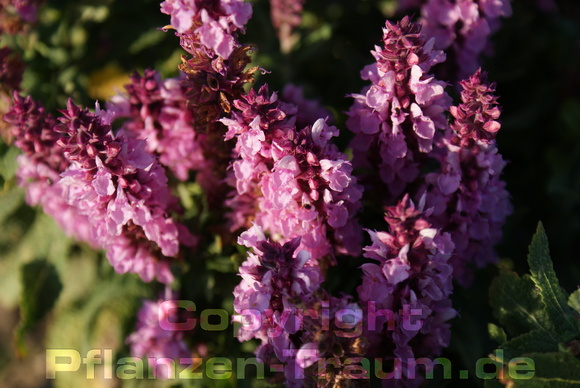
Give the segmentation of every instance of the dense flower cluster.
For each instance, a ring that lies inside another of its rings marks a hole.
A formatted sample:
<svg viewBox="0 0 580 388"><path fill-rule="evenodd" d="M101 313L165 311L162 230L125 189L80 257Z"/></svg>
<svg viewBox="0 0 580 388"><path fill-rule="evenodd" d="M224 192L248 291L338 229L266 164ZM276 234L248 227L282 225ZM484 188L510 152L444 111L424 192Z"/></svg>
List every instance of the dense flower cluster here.
<svg viewBox="0 0 580 388"><path fill-rule="evenodd" d="M160 326L160 322L175 322L176 318L171 315L180 310L174 302L178 295L174 295L170 298L164 299L159 299L155 301L145 300L137 316L137 322L135 331L125 340L129 344L132 356L142 358L147 358L150 366L153 371L153 376L163 379L164 378L174 377L174 362L178 362L182 358L190 358L192 353L183 339L184 335L184 331L169 330ZM162 360L170 360L170 364L162 365Z"/></svg>
<svg viewBox="0 0 580 388"><path fill-rule="evenodd" d="M165 172L153 155L146 152L144 141L127 137L120 131L116 136L111 130L109 113L97 110L95 114L79 108L70 101L54 130L63 135L57 142L63 147L64 155L72 165L62 175L62 180L58 182L66 187L68 201L91 219L95 237L106 250L108 259L119 273L131 272L138 273L146 282L155 278L168 284L173 279L167 258L177 256L180 242L192 245L187 231L174 222L169 214L176 209L176 200L169 191Z"/></svg>
<svg viewBox="0 0 580 388"><path fill-rule="evenodd" d="M305 0L270 0L270 13L273 25L277 33L282 52L286 53L290 52L295 42L296 38L293 34L293 30L301 24L303 7L304 7Z"/></svg>
<svg viewBox="0 0 580 388"><path fill-rule="evenodd" d="M443 84L429 76L423 77L419 66L408 64L420 58L439 58L440 52L429 51L433 40L425 43L424 36L419 34L420 27L404 19L397 25L387 24L384 40L385 46L382 51L375 50L376 64L363 72L363 77L373 81L364 94L356 95L347 124L356 135L352 143L355 165L370 171L378 169L391 195L385 198L380 192L376 199L393 206L405 192L417 201L423 201L433 212L428 219L431 224L451 234L456 250L451 262L456 271L454 277L460 284L469 285L472 273L469 267L474 264L480 267L493 261L497 258L493 247L501 238L501 227L510 211L509 198L500 175L505 163L497 151L494 140L500 125L497 121L500 112L492 88L482 79L479 71L466 81L460 83L463 88L461 106L449 107L449 98L443 89ZM417 122L413 116L413 111L432 112ZM448 110L455 120L450 126L444 112ZM430 166L431 170L420 175L419 167ZM373 189L375 184L371 176L367 180L368 188ZM364 77L378 72L380 76ZM427 132L431 137L420 136ZM402 87L397 80L403 80Z"/></svg>
<svg viewBox="0 0 580 388"><path fill-rule="evenodd" d="M302 322L303 331L300 336L302 344L296 352L296 360L299 372L303 371L305 386L313 386L322 388L340 386L354 380L366 379L368 371L362 364L358 364L368 352L369 342L363 334L363 327L364 323L363 310L352 296L343 294L339 297L332 297L322 290L317 294L317 301L310 308L308 315L304 314Z"/></svg>
<svg viewBox="0 0 580 388"><path fill-rule="evenodd" d="M378 47L372 52L377 62L366 67L361 73L363 79L371 81L371 85L363 89L362 93L353 95L355 100L348 113L347 127L356 134L351 144L354 156L353 163L355 167L363 169L367 173L364 181L370 189L382 186L375 177L379 176L389 195L385 195L384 190L380 190L380 197L389 204L396 202L409 184L417 180L420 166L425 162L426 154L432 152L434 144L440 143L448 128L445 112L450 104L450 98L444 90L445 84L434 79L428 72L431 67L445 59L443 52L433 49L433 40L425 42L420 26L412 22L406 17L396 25L387 21L383 37L383 48Z"/></svg>
<svg viewBox="0 0 580 388"><path fill-rule="evenodd" d="M306 307L316 302L314 296L323 279L318 266L313 263L308 252L303 250L298 251L300 238L293 239L283 245L267 240L261 228L256 225L240 235L238 243L252 249L239 271L242 280L234 290L234 308L237 315L233 318L242 324L238 337L241 341L257 338L262 342L257 354L262 360L270 360L272 356L285 363L285 375L291 382L296 369L296 361L291 351L297 348L291 337L301 330L301 324Z"/></svg>
<svg viewBox="0 0 580 388"><path fill-rule="evenodd" d="M241 324L237 339L243 341L255 338L261 341L260 346L256 352L257 356L269 365L278 365L284 363L284 372L287 387L302 387L304 379L321 381L321 387L341 377L329 376L327 371L312 367L320 357L332 357L347 358L354 355L361 356L366 348L358 348L352 343L359 342L355 335L362 333L362 310L349 296L338 298L328 296L324 290L320 288L323 277L319 266L311 260L309 252L298 249L301 238L296 238L282 245L268 240L259 226L255 225L239 236L238 243L252 249L239 271L242 280L234 291L235 321ZM334 317L338 314L342 325L337 327ZM340 312L347 312L350 316L344 319Z"/></svg>
<svg viewBox="0 0 580 388"><path fill-rule="evenodd" d="M169 0L161 3L161 12L171 15L171 27L176 29L183 48L191 57L182 56L182 63L179 67L185 76L182 82L182 92L192 117L189 123L196 134L197 143L201 148L202 153L196 156L203 159L205 165L197 179L208 193L214 208L222 206L227 189L222 183L231 157L232 144L223 141L225 127L218 120L230 114L232 101L244 94L243 85L252 81L257 67L247 69L250 47L239 44L237 34L244 31L244 26L252 14L251 4L239 0L201 1Z"/></svg>
<svg viewBox="0 0 580 388"><path fill-rule="evenodd" d="M455 120L451 126L454 133L447 145L447 153L441 164L441 172L426 175L428 186L427 204L435 210L430 219L433 223L451 234L456 246L456 251L451 261L455 269L455 277L460 284L470 285L472 273L468 268L471 263L481 267L497 260L497 255L493 247L501 239L501 228L511 211L509 195L500 176L506 163L498 152L495 142L495 136L500 127L497 120L500 114L496 98L493 94L495 87L487 83L486 75L479 70L475 74L460 83L462 90L461 95L462 105L451 107L450 112Z"/></svg>
<svg viewBox="0 0 580 388"><path fill-rule="evenodd" d="M108 110L115 113L115 118L130 118L122 126L125 134L147 141L146 151L159 155L159 162L166 167L181 181L187 180L191 171L211 173L203 156L203 144L202 135L195 132L192 124L193 113L188 104L185 95L186 90L180 79L173 78L162 80L159 74L149 68L142 76L136 73L131 77L131 83L125 86L128 95L120 95L113 97L112 102L107 105Z"/></svg>
<svg viewBox="0 0 580 388"><path fill-rule="evenodd" d="M183 39L199 42L208 50L212 51L223 58L228 58L238 44L232 34L243 29L252 14L252 9L250 4L240 0L197 1L177 0L167 0L161 3L161 11L171 16L171 25ZM190 54L197 54L193 50Z"/></svg>
<svg viewBox="0 0 580 388"><path fill-rule="evenodd" d="M427 220L430 214L417 207L405 196L397 205L387 208L385 219L389 227L387 232L368 231L373 244L364 248L364 256L377 262L363 264L363 281L358 291L361 304L366 307L366 334L371 344L370 353L387 359L393 357L405 360L436 356L449 344L450 334L450 325L447 321L456 315L449 298L452 292L452 277L453 269L449 262L454 246L450 235L432 227ZM401 368L400 373L407 370L405 361L399 365L395 364L394 368ZM384 314L388 311L394 314Z"/></svg>
<svg viewBox="0 0 580 388"><path fill-rule="evenodd" d="M335 252L356 254L360 240L355 215L360 206L361 189L352 175L352 168L346 157L329 140L338 134L338 130L320 118L312 125L299 130L295 126L296 106L282 102L264 86L257 92L251 91L241 99L234 102L235 109L232 113L232 118L222 120L228 127L226 139L237 138L235 152L238 156L234 161L232 183L237 191L230 202L234 227L246 226L251 219L269 233L275 241L286 241L301 236L301 248L310 252L314 259L318 260Z"/></svg>
<svg viewBox="0 0 580 388"><path fill-rule="evenodd" d="M26 189L26 202L32 206L41 206L45 213L52 217L67 234L81 241L85 241L94 247L98 247L97 241L92 237L90 224L87 217L79 213L75 207L67 203L64 193L64 188L56 183L60 180L60 175L70 164L63 155L63 150L57 142L62 136L53 130L58 121L45 112L44 108L29 96L25 98L14 92L14 102L12 108L3 118L9 125L10 133L15 140L14 144L24 152L18 158L19 167L16 174L19 185Z"/></svg>
<svg viewBox="0 0 580 388"><path fill-rule="evenodd" d="M460 80L473 73L480 65L480 57L488 47L490 35L498 29L501 17L511 17L511 0L408 0L401 2L400 8L405 9L421 6L421 16L419 21L423 26L423 31L427 36L436 38L435 48L445 50L452 59L449 63L459 68L446 75Z"/></svg>
<svg viewBox="0 0 580 388"><path fill-rule="evenodd" d="M305 97L301 88L288 84L279 97L266 86L246 88L258 67L248 69L250 48L237 41L252 13L251 4L240 0L164 0L160 10L167 15L189 57L183 55L178 78L163 79L154 69L132 75L125 94L115 96L103 112L98 105L94 113L70 102L57 120L32 99L14 94L13 106L4 118L22 154L18 159L17 182L26 189L27 203L41 206L69 235L103 250L117 273L138 273L144 281L173 282L171 263L182 256L181 246L194 246L198 240L172 217L182 211L171 191L169 173L183 183L194 178L214 206L199 212L200 230L225 215L239 245L250 249L238 270L241 280L233 291L238 340L258 339L257 356L274 369L280 365L288 386L339 386L368 372L363 368L333 368L370 356L389 365L402 384L413 387L423 380L407 373L409 360L439 355L450 342L450 321L457 313L450 303L454 280L467 287L473 268L495 261L494 244L500 240L501 227L510 211L509 196L500 177L505 164L495 145L500 113L494 87L479 70L462 82L461 103L454 107L445 84L431 74L434 66L445 62L444 47L466 72L475 65L499 17L510 15L510 0L406 0L400 7L422 7L421 25L406 17L396 23L386 22L381 44L372 51L376 62L362 69L361 77L371 83L355 95L346 124L352 132L353 163L332 141L339 135L327 109ZM175 360L192 356L186 332L164 329L159 320L175 322L178 304L146 300L138 314L136 330L127 339L133 356ZM362 209L363 190L365 186L366 217L386 215L368 232L371 243L362 250L362 279L350 285L357 295L333 295L323 285L341 255L360 257L363 234L357 216ZM285 52L290 51L292 29L299 24L304 0L271 0L271 16ZM233 245L212 229L201 258L219 251L222 256L214 264L218 268L231 253L228 271L244 249ZM8 49L0 49L0 83L10 92L19 88L21 69ZM186 273L173 286L182 287L197 274L198 263L191 256L183 266ZM24 20L31 20L34 2L20 1L13 4ZM155 367L156 377L167 378L169 369ZM179 296L166 287L166 300ZM112 120L121 119L118 129L113 130Z"/></svg>
<svg viewBox="0 0 580 388"><path fill-rule="evenodd" d="M144 141L127 137L122 134L114 135L110 127L111 114L98 109L96 114L75 106L71 100L59 121L44 113L43 109L29 97L24 99L15 94L15 105L5 119L12 124L16 143L25 153L20 159L21 167L18 174L21 184L26 187L29 204L41 204L46 212L54 217L70 234L95 246L103 247L107 252L107 257L117 272L123 273L128 272L137 273L146 281L157 280L168 283L173 279L167 258L177 256L180 242L191 246L195 241L185 229L176 224L169 215L176 207L176 199L169 193L165 172L152 155L146 152Z"/></svg>

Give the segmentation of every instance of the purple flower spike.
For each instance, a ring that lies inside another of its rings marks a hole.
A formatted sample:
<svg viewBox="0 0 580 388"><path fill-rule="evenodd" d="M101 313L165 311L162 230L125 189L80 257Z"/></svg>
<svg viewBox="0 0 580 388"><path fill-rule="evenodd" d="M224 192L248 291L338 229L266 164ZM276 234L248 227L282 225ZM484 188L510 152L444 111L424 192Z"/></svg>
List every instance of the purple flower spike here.
<svg viewBox="0 0 580 388"><path fill-rule="evenodd" d="M495 140L496 134L501 126L497 120L500 115L500 111L497 101L497 97L492 94L495 92L495 84L488 84L487 79L487 75L479 69L467 79L460 82L462 88L461 95L462 104L457 107L452 106L449 111L456 120L450 127L456 132L456 136L453 142L462 147L468 148L473 144L478 141L488 144Z"/></svg>
<svg viewBox="0 0 580 388"><path fill-rule="evenodd" d="M235 101L231 119L221 119L228 128L226 139L237 138L235 150L237 157L234 161L230 181L237 191L228 203L232 210L231 219L234 228L247 225L250 219L270 233L274 241L286 242L296 237L301 237L301 248L309 251L315 261L328 257L332 262L335 253L357 254L361 238L355 216L360 207L359 201L362 195L361 188L352 175L352 167L347 159L329 140L338 134L337 128L328 125L324 119L319 119L312 125L299 130L295 126L296 106L279 101L275 94L269 95L267 87L263 87L257 92L251 91L241 99Z"/></svg>
<svg viewBox="0 0 580 388"><path fill-rule="evenodd" d="M385 185L389 195L385 195L384 190L380 190L382 199L389 204L396 202L407 186L418 178L419 166L426 158L436 144L441 143L448 128L445 112L451 103L451 99L444 90L445 84L434 79L428 72L432 66L443 61L446 56L439 50L433 50L433 41L426 42L419 24L413 23L406 17L395 25L387 21L383 37L383 48L376 47L373 54L377 62L368 66L361 72L362 78L370 81L371 85L367 87L359 94L352 95L355 101L348 113L347 127L356 134L351 144L354 154L353 165L368 171L362 180L373 189ZM375 178L380 177L382 184Z"/></svg>
<svg viewBox="0 0 580 388"><path fill-rule="evenodd" d="M451 125L453 136L447 144L447 153L441 163L441 172L427 175L426 180L429 186L426 196L427 206L434 208L431 220L435 225L450 233L456 246L456 251L451 260L458 283L464 286L470 286L473 276L472 267L482 267L490 263L496 262L498 258L494 248L501 238L501 228L512 209L508 193L501 175L506 163L498 152L494 137L501 126L497 120L500 114L497 99L493 94L495 89L493 84L488 84L486 74L478 69L472 76L460 83L462 90L461 95L462 103L455 107L450 107L450 111L455 120Z"/></svg>
<svg viewBox="0 0 580 388"><path fill-rule="evenodd" d="M63 148L65 157L71 164L59 184L66 188L68 201L91 219L94 224L93 232L96 238L107 251L107 257L118 272L136 272L147 282L154 278L165 283L172 282L167 257L177 257L180 243L191 245L196 242L185 230L177 225L169 215L176 207L177 199L168 191L166 173L154 157L145 150L146 142L126 136L120 131L116 136L111 132L110 119L106 113L98 110L96 114L80 109L69 100L68 108L54 130L63 135L57 142Z"/></svg>
<svg viewBox="0 0 580 388"><path fill-rule="evenodd" d="M259 328L254 329L243 327L238 334L238 338L243 341L252 338L257 338L267 342L281 334L287 337L297 331L299 327L290 327L300 320L300 311L295 310L302 303L309 300L320 286L322 279L319 267L311 265L310 254L304 250L298 251L300 238L293 239L283 245L267 240L259 226L255 225L247 231L241 234L238 240L239 244L252 248L253 252L248 252L248 258L240 268L241 283L234 290L234 308L238 316L234 318L244 325L246 321L241 321L248 313L261 314L259 318L262 323ZM292 322L286 322L290 313ZM282 355L282 347L279 353Z"/></svg>
<svg viewBox="0 0 580 388"><path fill-rule="evenodd" d="M301 368L296 363L294 356L299 347L292 338L303 330L302 322L308 313L308 308L316 300L315 295L323 279L318 266L313 266L308 251L298 250L300 238L293 239L283 245L266 239L260 226L255 225L239 236L238 243L253 249L248 254L248 258L240 268L241 283L234 289L234 309L236 313L233 320L242 324L237 336L241 342L254 338L261 340L261 345L257 352L258 357L267 362L286 363L285 374L291 386L300 386L296 374L296 368Z"/></svg>
<svg viewBox="0 0 580 388"><path fill-rule="evenodd" d="M166 167L181 181L187 180L191 171L208 174L211 169L204 157L204 148L203 135L195 133L192 110L188 105L188 101L185 95L186 89L181 80L177 79L170 79L162 80L159 74L152 70L146 70L143 76L136 73L131 77L131 83L125 86L128 94L114 97L113 101L107 105L108 109L116 113L116 117L125 117L129 119L122 126L124 133L135 138L145 140L147 144L146 150L159 156L159 162Z"/></svg>
<svg viewBox="0 0 580 388"><path fill-rule="evenodd" d="M99 244L91 233L91 224L87 216L80 213L76 207L69 204L64 196L64 189L56 183L61 179L60 175L70 164L63 155L63 149L57 144L61 136L52 129L58 123L52 116L46 113L43 107L29 96L25 98L21 97L15 91L13 105L10 111L5 114L4 119L9 125L8 129L15 140L14 144L24 152L18 158L18 168L16 175L19 185L26 190L26 202L32 206L40 205L45 213L53 218L66 234L78 240L83 241L96 248Z"/></svg>
<svg viewBox="0 0 580 388"><path fill-rule="evenodd" d="M240 0L197 1L193 0L167 0L161 3L161 12L171 16L171 27L175 28L178 34L189 39L193 39L200 42L207 50L211 50L222 58L228 58L238 43L232 34L243 30L245 25L252 15L252 9L250 4Z"/></svg>
<svg viewBox="0 0 580 388"><path fill-rule="evenodd" d="M489 36L499 28L501 17L510 17L512 12L510 0L407 0L399 2L400 11L408 8L421 7L421 16L419 21L423 26L423 33L430 38L435 38L435 48L446 51L452 60L445 65L454 67L446 69L448 78L453 81L464 78L475 71L480 65L480 58L483 53L490 48Z"/></svg>
<svg viewBox="0 0 580 388"><path fill-rule="evenodd" d="M130 272L139 274L145 282L155 279L169 284L173 279L169 266L169 257L177 257L180 244L191 246L196 242L184 227L175 222L169 215L178 209L177 200L170 193L165 172L154 157L145 150L146 145L144 141L125 136L122 131L114 136L110 124L113 115L97 108L96 114L77 107L70 99L62 117L57 120L45 114L43 109L29 97L22 98L15 94L14 108L6 115L6 120L12 124L12 132L16 139L15 144L25 152L19 159L20 168L17 174L21 185L27 189L27 199L30 204L39 204L71 235L96 247L105 248L109 260L118 273Z"/></svg>
<svg viewBox="0 0 580 388"><path fill-rule="evenodd" d="M189 0L166 0L161 5L161 11L171 16L171 24L165 28L176 28L183 49L191 55L190 59L184 55L179 69L183 72L184 78L181 83L182 90L191 118L188 122L195 133L195 144L199 150L188 155L197 155L195 165L206 164L202 169L201 165L195 178L208 194L210 205L213 209L223 210L223 204L228 191L227 185L223 184L232 153L232 142L224 142L225 126L218 121L224 117L228 117L232 109L232 102L245 93L243 85L253 81L253 75L259 68L246 68L250 60L250 46L239 44L238 35L244 32L245 25L253 13L251 4L240 0L219 0L211 1ZM186 135L187 130L183 126L183 134L173 137L172 148L179 144L178 149L188 152L186 139L180 143L178 138ZM178 173L184 175L185 170Z"/></svg>
<svg viewBox="0 0 580 388"><path fill-rule="evenodd" d="M372 345L369 351L371 355L383 356L386 354L403 359L403 372L407 371L406 361L413 358L438 356L448 344L450 336L450 326L447 321L455 316L456 312L452 309L449 297L452 292L452 268L448 261L455 248L450 235L432 227L428 221L429 213L415 207L407 195L395 206L387 208L385 219L389 226L388 232L369 231L372 242L370 246L366 247L364 256L377 262L363 264L363 282L358 291L361 305L365 308L366 326L365 335Z"/></svg>
<svg viewBox="0 0 580 388"><path fill-rule="evenodd" d="M173 317L172 314L180 310L175 302L177 295L173 295L172 300L167 300L161 299L154 301L145 300L137 316L137 322L135 331L126 338L126 342L130 347L132 356L142 358L146 357L155 377L161 379L176 378L173 363L179 362L180 358L191 358L192 352L183 340L184 335L184 331L175 330L171 327L171 323L180 318ZM172 363L168 365L164 365L160 362L164 359L169 359ZM162 327L162 325L169 325L169 327Z"/></svg>

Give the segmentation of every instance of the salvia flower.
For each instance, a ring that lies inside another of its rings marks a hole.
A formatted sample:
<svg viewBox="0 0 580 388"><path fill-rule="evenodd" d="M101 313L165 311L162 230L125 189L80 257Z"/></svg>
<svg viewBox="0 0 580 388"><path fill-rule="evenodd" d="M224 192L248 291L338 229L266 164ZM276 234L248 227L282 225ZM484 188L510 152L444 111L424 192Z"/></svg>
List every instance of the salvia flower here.
<svg viewBox="0 0 580 388"><path fill-rule="evenodd" d="M257 67L246 69L250 59L249 55L250 47L239 43L238 34L244 31L244 27L252 13L251 5L240 0L195 1L191 0L168 0L161 4L162 12L171 15L171 27L176 29L184 50L191 54L191 58L182 55L182 63L179 68L185 76L182 82L183 92L192 118L190 122L196 135L196 143L200 146L206 167L201 170L196 179L208 193L211 208L221 208L228 190L223 182L232 152L232 142L224 142L225 126L217 120L230 115L232 102L244 93L243 85L252 81Z"/></svg>
<svg viewBox="0 0 580 388"><path fill-rule="evenodd" d="M67 109L53 130L62 135L56 143L63 148L64 155L71 165L62 175L62 179L58 183L65 188L67 201L78 208L80 212L91 219L94 235L107 252L107 257L117 272L123 273L127 272L138 273L146 282L155 279L165 283L173 281L168 258L178 256L180 242L191 245L194 241L184 228L175 223L169 214L176 209L176 200L169 191L164 170L153 156L145 150L145 141L126 136L121 132L114 136L110 124L111 117L105 112L98 110L94 113L81 109L69 100Z"/></svg>
<svg viewBox="0 0 580 388"><path fill-rule="evenodd" d="M364 256L375 261L362 265L363 281L358 290L361 305L365 308L366 330L365 334L372 345L368 354L380 356L386 364L387 360L400 359L404 378L408 359L436 356L448 345L450 336L448 320L454 317L456 313L452 308L449 298L452 292L452 279L453 269L449 262L454 246L450 235L435 228L427 221L430 214L415 206L406 194L397 205L387 208L385 218L388 225L388 231L369 231L372 244L364 248Z"/></svg>
<svg viewBox="0 0 580 388"><path fill-rule="evenodd" d="M444 90L445 84L427 73L432 66L443 61L445 57L442 51L433 49L433 40L426 41L421 32L421 26L406 18L395 24L387 22L383 37L383 48L378 47L372 52L377 62L366 67L361 71L362 78L370 81L371 85L364 88L361 94L353 94L354 102L348 113L347 127L356 134L351 143L354 155L353 165L364 170L363 182L372 187L382 187L375 177L379 176L386 191L380 189L380 196L389 204L396 202L407 186L419 177L419 164L423 163L436 144L441 143L448 129L445 113L451 102L450 98Z"/></svg>
<svg viewBox="0 0 580 388"><path fill-rule="evenodd" d="M161 322L169 324L176 321L176 317L171 315L180 310L175 302L178 296L174 295L171 299L144 300L142 306L137 315L137 321L135 331L126 338L126 342L130 347L132 357L147 358L149 364L153 371L153 375L157 378L163 379L168 378L175 378L174 373L175 363L179 363L180 358L191 358L192 353L184 341L184 331L172 330L172 327L162 327ZM165 365L161 362L165 359L170 359L169 363Z"/></svg>
<svg viewBox="0 0 580 388"><path fill-rule="evenodd" d="M351 174L352 168L349 161L329 140L338 134L337 128L327 125L324 119L319 119L311 126L298 130L295 126L296 107L279 101L275 94L270 95L265 85L257 92L251 91L241 99L234 102L236 110L232 112L232 118L222 120L228 127L226 139L237 137L235 151L238 156L233 163L233 176L231 180L237 191L229 204L232 208L235 220L242 220L242 214L251 214L251 209L242 206L253 202L242 198L251 197L255 199L253 219L277 241L288 241L296 237L301 236L301 248L310 252L315 261L327 256L333 256L335 252L356 254L360 240L357 223L354 217L360 206L359 201L362 195L361 188Z"/></svg>
<svg viewBox="0 0 580 388"><path fill-rule="evenodd" d="M98 242L94 239L91 233L91 225L87 217L79 212L77 208L69 204L64 197L64 189L56 183L61 179L60 174L66 170L70 164L63 155L63 150L57 143L61 136L52 129L57 124L57 120L45 112L44 108L29 96L24 98L15 92L12 108L3 117L8 124L11 136L15 139L14 144L24 152L17 157L18 165L16 175L19 185L26 190L26 202L32 206L39 206L70 236L78 240L86 242L95 248L99 246Z"/></svg>
<svg viewBox="0 0 580 388"><path fill-rule="evenodd" d="M180 79L173 78L162 80L159 74L153 70L147 69L142 76L135 72L131 78L131 83L125 86L127 94L115 96L112 102L107 105L108 110L115 112L115 118L129 118L122 126L124 133L146 141L147 145L146 150L159 156L159 162L166 167L181 181L187 180L191 171L202 172L210 170L203 153L201 136L196 133L193 127L193 113L187 102L185 95L185 88Z"/></svg>
<svg viewBox="0 0 580 388"><path fill-rule="evenodd" d="M303 317L302 326L303 330L300 334L301 345L296 352L296 362L298 367L304 370L304 381L312 384L303 384L307 386L324 387L341 386L339 383L350 380L359 380L369 372L362 364L358 367L353 366L366 355L370 343L363 335L363 327L364 321L363 310L351 295L342 294L339 298L330 296L322 289L317 296L317 300L309 308L309 314ZM352 365L352 367L343 368L347 365Z"/></svg>
<svg viewBox="0 0 580 388"><path fill-rule="evenodd" d="M452 58L451 62L456 66L453 79L462 79L473 73L480 65L480 57L489 46L490 35L498 29L501 17L511 17L511 0L425 0L422 5L420 22L423 26L423 31L427 36L436 38L435 47L446 51Z"/></svg>
<svg viewBox="0 0 580 388"><path fill-rule="evenodd" d="M206 49L214 52L222 58L228 58L238 44L233 34L238 31L243 31L245 25L252 15L251 5L241 0L219 0L213 1L191 0L167 0L161 3L161 12L171 16L171 26L176 29L177 33L186 39L192 39L201 43Z"/></svg>
<svg viewBox="0 0 580 388"><path fill-rule="evenodd" d="M193 56L189 60L184 56L180 68L187 76L189 89L188 98L198 116L196 116L196 125L200 126L204 123L212 124L225 113L229 113L231 100L240 97L243 84L251 81L256 68L245 70L250 60L248 56L249 47L241 45L237 38L237 33L242 32L252 13L251 5L241 0L224 0L210 1L188 0L168 0L161 4L161 11L171 16L171 27L175 28L181 39L181 47ZM211 128L207 128L205 132L209 132Z"/></svg>
<svg viewBox="0 0 580 388"><path fill-rule="evenodd" d="M259 225L255 225L239 236L238 243L252 249L248 254L248 258L238 270L242 280L234 290L234 309L236 313L233 319L241 324L237 337L241 342L255 337L262 342L257 354L262 360L268 362L273 358L286 364L284 372L291 386L300 386L292 383L300 378L296 373L296 364L294 357L297 346L291 337L302 330L302 321L306 307L313 304L315 294L318 290L323 279L318 266L313 266L308 251L298 250L301 238L295 238L284 244L268 241Z"/></svg>
<svg viewBox="0 0 580 388"><path fill-rule="evenodd" d="M489 144L495 141L496 134L501 126L497 120L500 115L500 110L497 102L497 98L494 94L496 85L487 83L487 75L479 69L467 79L459 83L462 88L461 95L462 104L450 107L450 112L455 120L451 127L455 133L452 142L464 148L470 148L474 143L481 142Z"/></svg>
<svg viewBox="0 0 580 388"><path fill-rule="evenodd" d="M482 267L497 260L494 246L501 238L501 230L506 218L512 212L508 193L501 175L506 163L498 152L495 137L500 127L498 120L500 112L494 92L496 86L488 83L486 74L478 70L472 76L461 82L461 104L450 109L454 122L450 125L454 133L447 145L448 151L442 163L441 172L426 175L426 180L429 186L427 197L427 205L435 210L431 219L435 225L450 233L457 247L451 261L455 269L455 277L460 284L469 286L472 276L471 266Z"/></svg>

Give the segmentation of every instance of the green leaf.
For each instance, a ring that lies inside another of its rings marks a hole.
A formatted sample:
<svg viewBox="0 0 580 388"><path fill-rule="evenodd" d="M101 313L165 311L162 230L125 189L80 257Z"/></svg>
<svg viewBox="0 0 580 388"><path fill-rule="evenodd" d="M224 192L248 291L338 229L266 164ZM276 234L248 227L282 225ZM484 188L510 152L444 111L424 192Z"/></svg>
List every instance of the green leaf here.
<svg viewBox="0 0 580 388"><path fill-rule="evenodd" d="M521 335L510 340L502 345L501 348L505 350L505 355L506 359L512 358L524 353L533 352L554 352L558 350L558 341L552 336L547 335L545 331L538 329Z"/></svg>
<svg viewBox="0 0 580 388"><path fill-rule="evenodd" d="M506 342L507 342L507 337L505 331L500 327L492 323L488 323L488 332L491 338L495 341L501 345L502 344Z"/></svg>
<svg viewBox="0 0 580 388"><path fill-rule="evenodd" d="M53 265L45 260L35 260L24 265L21 270L21 281L22 285L21 304L21 318L20 323L15 333L18 350L21 354L25 354L24 339L25 334L39 322L51 309L52 309L63 287L56 269Z"/></svg>
<svg viewBox="0 0 580 388"><path fill-rule="evenodd" d="M498 277L493 280L490 289L490 303L494 310L494 314L501 324L505 327L507 331L512 337L520 335L529 331L539 329L544 330L547 318L544 312L540 296L536 292L534 284L530 276L524 276L520 277L515 273L502 268Z"/></svg>
<svg viewBox="0 0 580 388"><path fill-rule="evenodd" d="M543 227L539 222L537 231L532 240L529 250L528 261L533 281L539 289L540 296L545 306L545 310L549 318L550 328L550 333L557 333L560 341L569 339L578 333L579 328L572 314L572 310L567 303L568 299L567 295L560 286L550 258L548 240Z"/></svg>
<svg viewBox="0 0 580 388"><path fill-rule="evenodd" d="M580 313L580 289L578 289L571 293L568 299L568 306L569 306L575 310L576 312Z"/></svg>

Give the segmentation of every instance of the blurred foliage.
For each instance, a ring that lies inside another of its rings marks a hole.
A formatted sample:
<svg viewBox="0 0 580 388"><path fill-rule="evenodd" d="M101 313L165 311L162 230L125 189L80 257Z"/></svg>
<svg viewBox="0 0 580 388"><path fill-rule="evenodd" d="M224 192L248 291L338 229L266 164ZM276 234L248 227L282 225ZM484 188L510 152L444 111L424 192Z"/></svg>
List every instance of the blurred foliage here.
<svg viewBox="0 0 580 388"><path fill-rule="evenodd" d="M560 318L574 316L580 307L580 295L577 290L580 268L577 257L580 247L580 4L576 1L557 0L558 11L550 13L539 10L534 0L513 0L514 16L502 22L501 29L493 36L493 50L483 63L496 85L503 111L498 149L509 162L504 175L516 209L504 230L504 240L498 249L504 258L501 271L492 266L479 272L473 289L457 289L453 302L461 315L453 321L452 344L444 355L452 360L454 370L469 370L470 380L431 380L431 386L483 386L483 381L475 378L474 365L478 359L537 330L546 330L537 340L546 340L546 333L559 335L556 340L533 348L512 348L513 355L525 354L537 361L538 375L548 379L567 372L566 378L578 380L578 359L561 347L565 341L575 341ZM92 348L114 349L114 360L128 355L125 338L132 330L141 298L153 297L157 292L134 276L114 274L103 254L68 239L42 211L28 207L14 177L18 150L0 141L0 305L5 312L21 308L20 350L41 351L45 348L76 348L82 355ZM25 36L3 36L0 43L19 51L27 65L22 88L52 111L65 106L67 98L72 97L78 105L92 106L95 99L106 99L126 82L132 72L154 67L165 76L175 76L182 52L177 36L158 29L168 23L168 16L160 13L158 0L49 0L39 13L39 20ZM242 40L257 45L252 62L269 72L258 76L257 84L267 82L273 92L290 82L304 86L307 97L316 98L332 110L337 126L343 130L338 146L345 147L350 137L344 125L351 93L357 93L365 83L358 77L362 67L373 61L370 51L380 40L385 18L400 18L395 14L396 0L307 0L302 25L296 30L297 40L290 53L282 53L269 17L268 0L254 0L254 15ZM232 316L232 288L238 281L235 270L244 259L244 250L218 238L222 221L208 211L207 199L197 184L187 183L174 186L184 207L187 226L208 236L197 256L188 258L176 271L181 271L182 298L196 301L197 309L223 308ZM226 332L194 332L193 339L210 345L209 354L252 358L255 342L239 345L230 326ZM339 259L340 266L331 269L326 286L333 291L354 292L358 275L339 282L338 274L359 272L358 264ZM560 283L553 277L542 232L538 231L530 252L539 252L536 260L530 259L531 276L516 276L529 268L523 254L540 219L551 238L551 252ZM117 386L113 380L87 380L82 369L54 381L54 386ZM182 386L250 387L271 386L264 380L223 380L185 381ZM0 381L17 367L12 338L0 340ZM176 382L126 380L122 386L174 386ZM36 330L43 334L47 326L43 346L34 348L29 340ZM39 274L57 279L63 290L46 286ZM549 274L549 285L561 284L564 290L547 288L540 274ZM554 299L563 311L551 311ZM47 383L40 374L37 386ZM561 303L571 293L566 306Z"/></svg>

